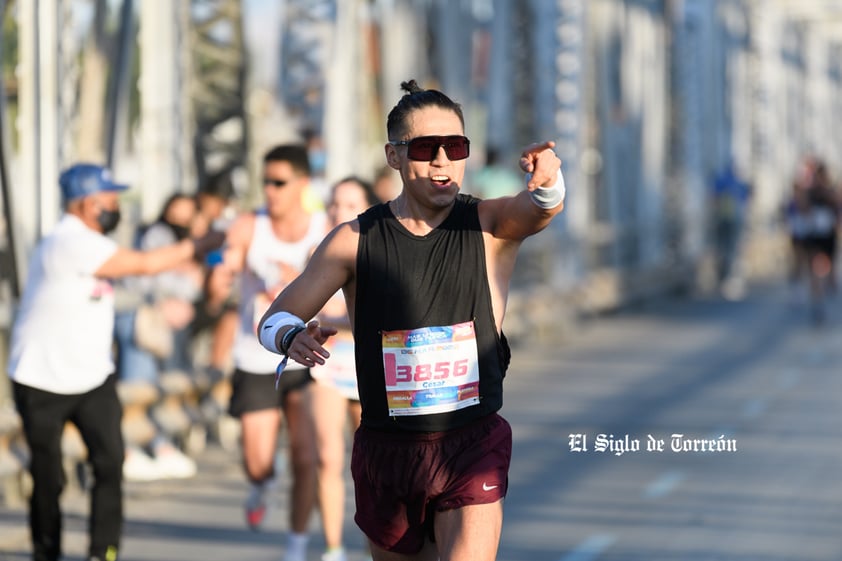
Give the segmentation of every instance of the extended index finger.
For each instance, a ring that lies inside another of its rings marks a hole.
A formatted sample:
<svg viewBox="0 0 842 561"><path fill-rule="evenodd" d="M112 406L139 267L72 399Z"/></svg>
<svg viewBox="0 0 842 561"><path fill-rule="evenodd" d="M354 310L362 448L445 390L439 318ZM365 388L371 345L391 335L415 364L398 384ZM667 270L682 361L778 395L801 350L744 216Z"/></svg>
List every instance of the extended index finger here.
<svg viewBox="0 0 842 561"><path fill-rule="evenodd" d="M525 148L520 159L520 167L524 172L531 173L534 171L535 164L542 153L548 150L552 150L555 145L555 141L544 141L546 142L532 144Z"/></svg>
<svg viewBox="0 0 842 561"><path fill-rule="evenodd" d="M530 156L539 154L545 150L554 148L556 144L551 140L540 143L537 143L527 146L522 153L522 157L526 158Z"/></svg>

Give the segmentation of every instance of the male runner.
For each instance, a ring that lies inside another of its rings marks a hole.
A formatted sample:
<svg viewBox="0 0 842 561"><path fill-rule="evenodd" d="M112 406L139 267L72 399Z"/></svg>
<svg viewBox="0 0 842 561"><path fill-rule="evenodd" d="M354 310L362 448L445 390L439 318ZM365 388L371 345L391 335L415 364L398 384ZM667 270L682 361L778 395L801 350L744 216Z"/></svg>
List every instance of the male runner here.
<svg viewBox="0 0 842 561"><path fill-rule="evenodd" d="M532 145L523 151L519 166L527 175L524 188L518 195L481 201L460 193L469 149L461 107L440 91L420 89L414 81L401 84L406 93L388 115L386 162L401 174L402 194L335 228L316 251L303 273L276 298L258 327L262 345L302 364L323 364L329 355L322 345L336 330L302 319L312 318L337 289L343 288L354 330L358 384L362 410L361 426L355 436L352 463L357 509L355 520L369 538L374 561L421 560L491 561L495 558L500 536L511 449L511 428L497 413L502 404L502 381L511 356L502 329L509 282L521 241L546 227L563 206L563 183L553 141Z"/></svg>
<svg viewBox="0 0 842 561"><path fill-rule="evenodd" d="M229 228L225 264L240 274L239 325L232 350L235 369L232 378L231 414L241 420L244 468L252 487L245 506L247 524L257 530L264 520L268 497L275 480L275 462L280 422L286 421L292 472L290 526L286 556L287 561L304 561L308 539L308 523L317 497L317 455L315 431L309 402L308 387L312 380L307 364L290 363L288 375L276 385L275 377L276 357L261 347L256 335L257 323L276 295L300 273L318 243L324 238L327 217L321 212L311 213L303 207L303 195L309 184L310 170L306 146L293 144L276 146L265 153L263 165L263 189L266 206L255 212L243 214Z"/></svg>

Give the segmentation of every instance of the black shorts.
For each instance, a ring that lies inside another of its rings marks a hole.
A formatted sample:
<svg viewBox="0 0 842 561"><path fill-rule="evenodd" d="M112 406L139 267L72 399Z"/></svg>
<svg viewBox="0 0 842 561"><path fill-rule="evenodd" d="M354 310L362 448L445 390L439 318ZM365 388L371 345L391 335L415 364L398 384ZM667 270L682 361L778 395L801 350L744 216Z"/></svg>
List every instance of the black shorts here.
<svg viewBox="0 0 842 561"><path fill-rule="evenodd" d="M814 254L823 254L831 258L833 262L836 253L837 241L837 236L833 234L822 236L810 236L803 242L808 251Z"/></svg>
<svg viewBox="0 0 842 561"><path fill-rule="evenodd" d="M355 434L351 469L355 486L356 506L355 521L370 540L383 549L403 554L414 554L421 550L426 539L433 540L434 513L473 505L494 503L506 496L513 435L509 423L495 412L465 426L450 431L429 433L383 432L360 427Z"/></svg>
<svg viewBox="0 0 842 561"><path fill-rule="evenodd" d="M235 417L239 417L245 413L267 409L281 408L286 395L290 392L302 389L313 381L309 369L285 370L279 380L277 390L275 386L276 378L275 373L257 374L237 369L232 375L231 381L232 387L232 393L229 406L229 414Z"/></svg>

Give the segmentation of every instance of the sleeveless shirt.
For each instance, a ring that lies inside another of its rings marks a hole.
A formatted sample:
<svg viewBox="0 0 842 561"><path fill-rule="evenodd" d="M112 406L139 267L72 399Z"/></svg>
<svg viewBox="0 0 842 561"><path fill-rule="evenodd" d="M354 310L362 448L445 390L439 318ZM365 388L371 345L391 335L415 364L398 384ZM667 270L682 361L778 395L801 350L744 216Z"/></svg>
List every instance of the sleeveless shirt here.
<svg viewBox="0 0 842 561"><path fill-rule="evenodd" d="M284 263L302 272L313 250L324 238L327 223L326 214L319 212L311 215L308 231L302 239L290 242L278 239L272 229L271 220L264 209L256 213L253 236L247 252L245 267L241 276L239 311L239 326L232 351L233 360L236 368L255 374L274 374L280 359L278 355L267 350L260 343L256 334L257 323L272 302L265 294L266 289L277 286L281 275L279 264ZM302 369L307 367L290 359L286 370Z"/></svg>
<svg viewBox="0 0 842 561"><path fill-rule="evenodd" d="M478 215L478 199L460 193L447 219L426 236L416 236L402 226L386 204L375 205L359 216L360 232L357 260L355 323L356 364L363 426L380 430L433 432L454 429L499 410L502 405L502 383L510 358L510 351L504 335L496 330L487 273L483 238ZM472 321L474 325L479 373L479 402L458 410L420 415L390 416L387 397L383 345L383 331L408 330L436 326L450 326Z"/></svg>

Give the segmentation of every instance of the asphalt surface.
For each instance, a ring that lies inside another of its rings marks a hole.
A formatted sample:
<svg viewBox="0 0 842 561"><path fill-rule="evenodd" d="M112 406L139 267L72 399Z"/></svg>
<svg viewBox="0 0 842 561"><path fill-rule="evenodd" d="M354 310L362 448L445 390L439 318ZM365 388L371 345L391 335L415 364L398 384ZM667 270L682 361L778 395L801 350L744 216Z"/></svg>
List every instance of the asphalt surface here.
<svg viewBox="0 0 842 561"><path fill-rule="evenodd" d="M656 301L609 317L586 320L562 341L538 344L523 342L516 346L506 385L504 415L513 426L515 443L499 560L516 561L842 561L842 295L831 303L826 325L813 327L803 304L793 302L784 286L753 287L741 302L699 298ZM236 451L211 445L198 458L201 473L191 480L126 484L127 516L121 560L132 561L266 561L282 559L288 494L283 483L263 532L251 532L244 524L241 506L247 492ZM29 559L24 508L0 508L0 561ZM84 559L86 498L78 490L69 489L65 497L65 561ZM365 559L362 537L353 524L350 500L345 531L352 561ZM317 560L323 546L315 513L309 560Z"/></svg>

